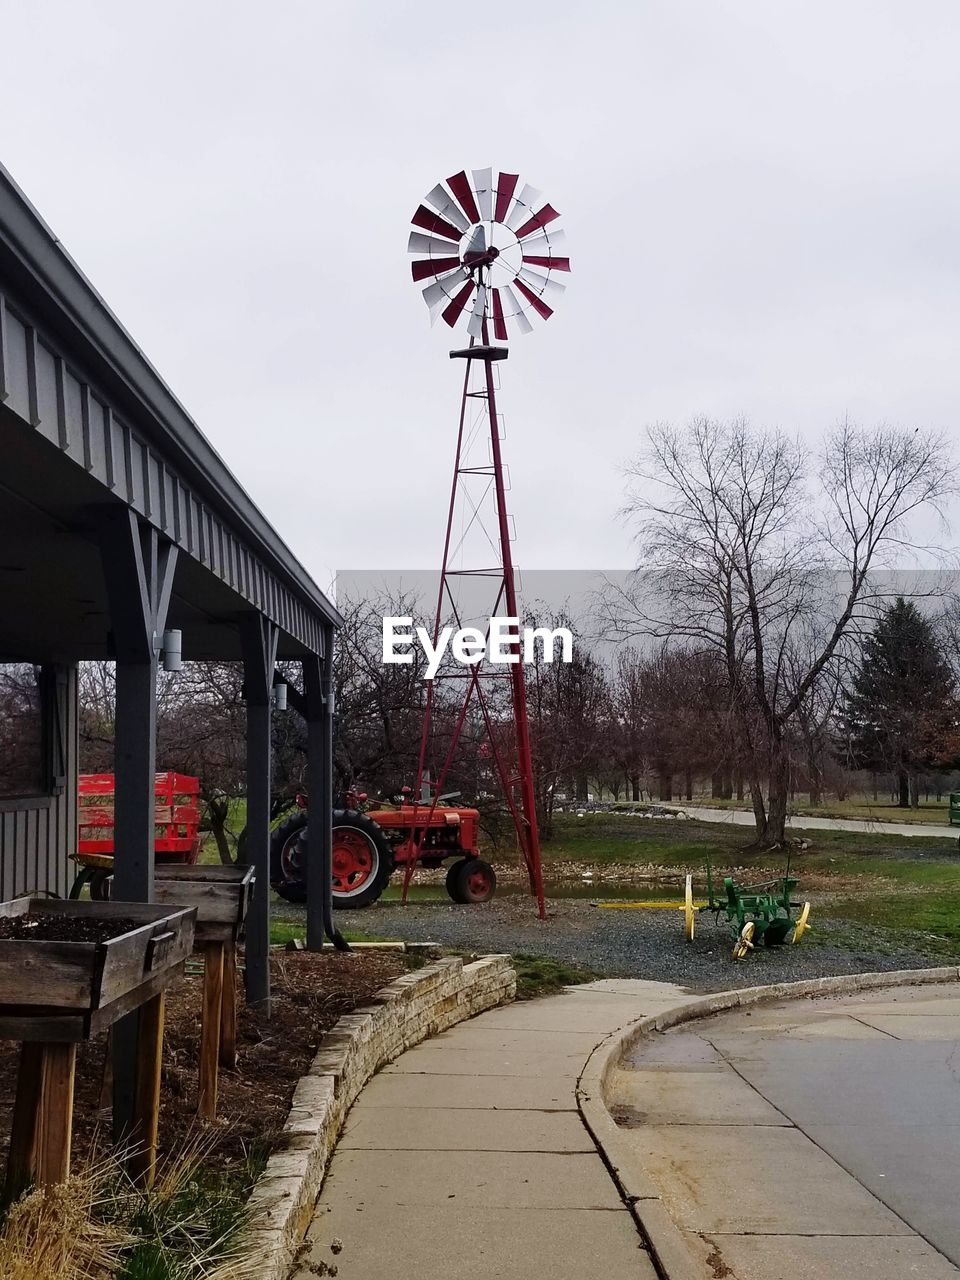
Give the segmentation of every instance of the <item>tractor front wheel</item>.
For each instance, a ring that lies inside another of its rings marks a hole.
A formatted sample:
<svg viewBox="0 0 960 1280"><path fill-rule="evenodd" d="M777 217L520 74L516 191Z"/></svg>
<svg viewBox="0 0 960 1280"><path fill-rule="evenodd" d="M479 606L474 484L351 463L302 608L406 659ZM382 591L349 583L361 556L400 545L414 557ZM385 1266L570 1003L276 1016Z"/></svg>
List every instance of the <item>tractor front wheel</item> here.
<svg viewBox="0 0 960 1280"><path fill-rule="evenodd" d="M473 904L487 901L493 896L496 886L496 877L493 866L481 858L467 858L458 860L449 868L446 879L447 892L453 901L460 904Z"/></svg>

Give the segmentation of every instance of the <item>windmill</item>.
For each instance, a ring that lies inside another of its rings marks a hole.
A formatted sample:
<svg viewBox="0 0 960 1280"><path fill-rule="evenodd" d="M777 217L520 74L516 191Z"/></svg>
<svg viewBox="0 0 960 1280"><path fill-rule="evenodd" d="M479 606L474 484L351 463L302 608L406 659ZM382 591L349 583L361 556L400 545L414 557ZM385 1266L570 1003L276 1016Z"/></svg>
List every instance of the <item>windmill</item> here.
<svg viewBox="0 0 960 1280"><path fill-rule="evenodd" d="M570 269L563 232L555 226L559 213L517 175L486 169L460 172L435 186L416 210L408 243L414 281L419 283L433 323L439 316L451 329L465 322L470 345L449 354L465 362L452 486L445 535L433 638L435 647L444 616L450 615L461 625L456 578L490 579L493 616L519 617L507 500L508 474L502 458L502 420L497 408L498 366L508 355L508 348L496 345L533 329L532 317L548 320L565 286L555 276ZM435 703L434 680L428 681L414 800L434 813L471 708L488 738L490 756L512 818L541 919L545 915L538 828L523 662L519 660L507 666L507 673L490 671L482 660L463 675L465 690L442 766L433 782L428 760ZM488 681L509 680L513 724L512 751L504 748L504 734L495 732ZM486 537L486 563L471 563L464 553L468 535L482 532ZM416 860L405 863L403 894L405 900ZM491 505L495 526L493 534L484 525L484 513Z"/></svg>

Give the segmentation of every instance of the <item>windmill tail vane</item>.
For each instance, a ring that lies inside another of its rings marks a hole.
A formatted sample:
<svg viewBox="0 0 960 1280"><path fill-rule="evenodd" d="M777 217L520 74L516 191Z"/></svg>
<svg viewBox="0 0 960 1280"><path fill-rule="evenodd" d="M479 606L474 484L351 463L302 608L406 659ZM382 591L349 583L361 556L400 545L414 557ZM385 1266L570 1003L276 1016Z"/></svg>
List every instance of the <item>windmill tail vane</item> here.
<svg viewBox="0 0 960 1280"><path fill-rule="evenodd" d="M549 203L543 202L541 192L520 180L519 176L490 168L457 173L435 186L425 197L413 216L407 251L416 257L411 266L413 281L424 285L422 292L433 324L439 316L452 329L465 316L469 335L480 340L486 321L492 321L494 336L499 342L532 331L531 316L547 321L566 286L555 276L570 271L564 232L555 225L560 215Z"/></svg>

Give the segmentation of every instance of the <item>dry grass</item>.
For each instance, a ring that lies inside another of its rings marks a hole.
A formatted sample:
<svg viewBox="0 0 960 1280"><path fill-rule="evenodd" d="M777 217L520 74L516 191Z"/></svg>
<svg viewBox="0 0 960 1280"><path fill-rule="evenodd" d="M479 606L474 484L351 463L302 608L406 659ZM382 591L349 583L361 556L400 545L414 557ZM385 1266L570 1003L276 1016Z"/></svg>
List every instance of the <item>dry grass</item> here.
<svg viewBox="0 0 960 1280"><path fill-rule="evenodd" d="M90 1157L63 1186L29 1192L9 1208L0 1231L0 1277L7 1280L258 1280L262 1272L261 1260L244 1254L247 1219L245 1200L258 1170L251 1165L245 1178L212 1174L204 1167L222 1134L211 1130L193 1132L180 1148L160 1164L154 1186L148 1192L133 1185L117 1157Z"/></svg>
<svg viewBox="0 0 960 1280"><path fill-rule="evenodd" d="M102 1220L98 1211L102 1182L110 1175L112 1162L89 1165L58 1186L45 1190L35 1190L22 1197L7 1212L0 1238L0 1275L6 1280L99 1280L116 1274L133 1239L119 1224Z"/></svg>

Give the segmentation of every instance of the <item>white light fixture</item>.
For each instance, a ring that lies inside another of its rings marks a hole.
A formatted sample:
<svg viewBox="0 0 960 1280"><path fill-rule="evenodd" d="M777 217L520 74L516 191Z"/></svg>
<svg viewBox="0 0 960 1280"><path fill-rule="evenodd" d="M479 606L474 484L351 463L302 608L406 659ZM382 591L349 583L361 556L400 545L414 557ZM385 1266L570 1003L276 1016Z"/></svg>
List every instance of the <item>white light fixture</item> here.
<svg viewBox="0 0 960 1280"><path fill-rule="evenodd" d="M287 711L287 697L288 688L286 682L281 682L273 686L273 701L275 710L280 711Z"/></svg>
<svg viewBox="0 0 960 1280"><path fill-rule="evenodd" d="M161 654L163 669L167 672L179 672L182 668L182 632L178 629L164 630Z"/></svg>

